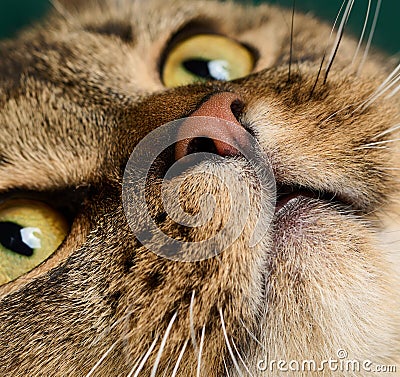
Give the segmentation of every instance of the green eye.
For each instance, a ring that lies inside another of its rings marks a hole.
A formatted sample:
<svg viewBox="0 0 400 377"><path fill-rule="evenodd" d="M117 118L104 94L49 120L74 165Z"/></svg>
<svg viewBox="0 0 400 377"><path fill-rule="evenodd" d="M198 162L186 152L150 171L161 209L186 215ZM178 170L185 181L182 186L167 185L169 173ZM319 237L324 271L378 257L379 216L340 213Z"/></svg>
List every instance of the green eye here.
<svg viewBox="0 0 400 377"><path fill-rule="evenodd" d="M173 87L201 81L213 80L230 81L245 76L252 72L254 64L253 56L247 48L240 44L224 36L204 34L205 35L197 35L181 42L171 50L166 58L162 71L162 78L166 87Z"/></svg>
<svg viewBox="0 0 400 377"><path fill-rule="evenodd" d="M36 267L49 257L58 247L62 243L68 232L68 225L63 216L47 205L39 201L29 200L11 199L4 202L0 203L0 285L1 285L13 280Z"/></svg>

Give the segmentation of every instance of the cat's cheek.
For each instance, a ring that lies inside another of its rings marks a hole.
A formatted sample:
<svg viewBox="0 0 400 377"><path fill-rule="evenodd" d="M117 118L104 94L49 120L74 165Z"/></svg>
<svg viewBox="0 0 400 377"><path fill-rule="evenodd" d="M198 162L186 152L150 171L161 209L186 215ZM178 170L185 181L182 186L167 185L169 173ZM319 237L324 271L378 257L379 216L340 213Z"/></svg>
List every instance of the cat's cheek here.
<svg viewBox="0 0 400 377"><path fill-rule="evenodd" d="M266 294L268 309L265 320L267 331L266 338L274 337L277 342L277 348L292 345L289 349L295 350L306 339L314 339L307 353L316 354L322 350L312 349L312 344L321 344L319 340L331 348L329 352L333 354L337 349L351 350L358 359L367 358L368 354L379 355L379 348L396 341L393 338L391 313L397 312L394 307L397 283L393 280L394 273L385 249L379 246L374 234L368 230L360 219L343 214L328 206L314 203L303 207L302 213L297 212L297 219L287 220L286 224L275 224L274 249L269 261ZM304 340L296 338L301 333ZM294 358L301 355L291 354ZM287 306L292 309L285 312ZM286 329L284 335L280 329ZM288 316L281 316L284 311Z"/></svg>
<svg viewBox="0 0 400 377"><path fill-rule="evenodd" d="M284 255L288 252L293 256L304 254L310 255L314 259L319 255L329 256L329 259L344 256L346 257L345 266L349 263L349 256L363 254L363 258L368 258L368 253L364 254L364 250L377 250L375 235L369 230L370 226L366 220L350 211L349 208L323 200L299 195L289 201L277 210L273 224L274 254Z"/></svg>

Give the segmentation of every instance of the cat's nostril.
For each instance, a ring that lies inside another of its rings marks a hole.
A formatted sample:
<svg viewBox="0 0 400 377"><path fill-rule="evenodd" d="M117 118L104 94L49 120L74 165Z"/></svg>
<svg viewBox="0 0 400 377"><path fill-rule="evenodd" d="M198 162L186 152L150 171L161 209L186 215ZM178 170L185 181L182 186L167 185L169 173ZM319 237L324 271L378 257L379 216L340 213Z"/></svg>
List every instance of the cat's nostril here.
<svg viewBox="0 0 400 377"><path fill-rule="evenodd" d="M213 140L209 138L205 137L197 137L195 138L194 138L189 142L187 150L187 154L199 153L200 152L205 152L217 154L218 152Z"/></svg>
<svg viewBox="0 0 400 377"><path fill-rule="evenodd" d="M242 114L243 110L245 106L244 102L241 99L237 98L232 102L230 106L232 113L238 122L240 121L240 117Z"/></svg>
<svg viewBox="0 0 400 377"><path fill-rule="evenodd" d="M239 122L239 118L245 106L241 98L237 94L226 92L213 95L206 101L193 113L182 124L178 133L178 141L175 148L175 158L178 160L189 154L200 152L207 152L217 154L224 157L240 155L239 151L248 144L248 136L247 132Z"/></svg>

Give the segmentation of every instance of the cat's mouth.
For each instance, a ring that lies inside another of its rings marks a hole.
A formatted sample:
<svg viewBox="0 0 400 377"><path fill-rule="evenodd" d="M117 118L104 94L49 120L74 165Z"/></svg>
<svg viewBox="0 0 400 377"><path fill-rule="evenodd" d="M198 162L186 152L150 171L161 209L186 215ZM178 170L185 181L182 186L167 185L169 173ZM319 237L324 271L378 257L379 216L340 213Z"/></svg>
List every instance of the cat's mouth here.
<svg viewBox="0 0 400 377"><path fill-rule="evenodd" d="M356 212L362 209L356 198L343 192L335 191L323 190L294 183L283 183L278 180L279 174L276 174L275 169L272 167L270 178L274 179L276 184L276 197L274 213L276 218L284 214L288 214L296 208L299 209L299 206L292 206L297 202L307 203L311 202L328 204L337 209L340 208L349 212ZM240 156L226 156L223 163L214 161L208 154L204 159L193 160L187 157L185 162L178 162L176 166L180 166L178 170L180 174L185 174L185 170L189 171L196 166L200 166L205 162L210 161L214 163L214 168L219 165L222 171L226 170L222 166L229 162L231 166L235 165L237 170L237 174L240 175L245 171L251 170L247 164L250 163ZM163 179L169 166L172 165L173 157L173 148L169 148L158 161L158 168L153 171L159 179ZM207 148L207 152L214 154L214 150ZM208 171L207 164L203 166L204 171ZM197 149L191 152L199 152ZM250 186L254 185L255 178L253 182ZM243 166L239 163L243 161Z"/></svg>
<svg viewBox="0 0 400 377"><path fill-rule="evenodd" d="M303 199L310 199L314 201L329 203L345 208L353 208L354 206L350 199L341 194L324 191L317 190L309 188L304 186L283 184L277 183L277 197L275 211L276 216L279 216L282 212L286 211L289 206L289 203Z"/></svg>

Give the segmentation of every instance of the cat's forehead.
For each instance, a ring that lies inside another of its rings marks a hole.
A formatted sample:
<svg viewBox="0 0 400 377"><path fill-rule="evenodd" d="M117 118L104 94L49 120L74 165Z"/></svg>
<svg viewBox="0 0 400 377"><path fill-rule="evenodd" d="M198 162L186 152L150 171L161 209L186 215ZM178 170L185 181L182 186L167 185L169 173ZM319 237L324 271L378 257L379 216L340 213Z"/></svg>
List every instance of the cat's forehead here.
<svg viewBox="0 0 400 377"><path fill-rule="evenodd" d="M211 0L190 1L182 0L175 0L162 2L155 0L144 1L116 0L85 3L81 2L71 9L64 9L63 18L73 17L68 21L73 25L85 28L95 26L99 27L108 25L113 21L124 22L132 26L134 35L142 34L152 42L156 41L161 36L177 30L190 21L203 22L209 26L217 26L225 31L232 30L239 32L258 27L277 14L277 9L269 5L264 4L256 10L249 5L244 6L234 2L222 2ZM281 17L284 12L280 10Z"/></svg>
<svg viewBox="0 0 400 377"><path fill-rule="evenodd" d="M290 12L268 4L261 4L256 7L249 4L244 5L237 2L225 2L210 0L189 1L183 0L175 0L162 2L155 0L143 1L119 0L97 0L88 2L80 1L75 2L65 2L53 10L54 18L46 28L45 32L48 37L53 30L53 35L56 40L71 41L72 49L74 36L78 37L80 44L93 48L91 44L92 37L111 37L114 43L119 39L137 52L142 60L149 56L148 65L155 60L169 42L176 34L189 36L198 33L214 33L228 36L262 51L259 55L265 60L260 62L260 67L271 66L272 62L282 45L287 44L287 40L290 33ZM307 18L306 23L299 15L297 28L305 30L314 25L314 20ZM307 38L310 47L308 51L313 51L319 44L310 40L312 33L302 38Z"/></svg>

